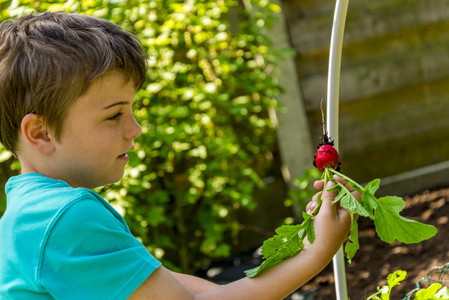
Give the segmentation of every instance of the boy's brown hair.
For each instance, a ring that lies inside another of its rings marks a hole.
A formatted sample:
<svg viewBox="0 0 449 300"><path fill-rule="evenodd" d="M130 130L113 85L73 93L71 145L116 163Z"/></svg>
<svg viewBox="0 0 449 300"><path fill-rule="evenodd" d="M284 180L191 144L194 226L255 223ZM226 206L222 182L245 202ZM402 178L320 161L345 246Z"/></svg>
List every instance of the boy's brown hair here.
<svg viewBox="0 0 449 300"><path fill-rule="evenodd" d="M30 14L14 20L9 20L0 24L0 141L7 149L16 154L16 144L22 120L26 114L33 113L43 117L47 127L54 132L57 139L60 137L66 115L75 100L85 93L95 79L114 69L122 70L127 80L132 80L137 90L141 88L146 79L146 54L137 38L109 21L84 15L72 14L61 12L53 13L45 12L40 14Z"/></svg>

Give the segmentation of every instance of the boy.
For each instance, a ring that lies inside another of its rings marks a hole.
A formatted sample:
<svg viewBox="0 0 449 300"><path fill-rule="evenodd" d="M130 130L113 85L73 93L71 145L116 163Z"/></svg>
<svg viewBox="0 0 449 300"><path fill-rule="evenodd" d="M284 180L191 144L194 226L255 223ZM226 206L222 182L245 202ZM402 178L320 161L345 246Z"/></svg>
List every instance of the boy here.
<svg viewBox="0 0 449 300"><path fill-rule="evenodd" d="M105 201L89 189L118 181L123 176L124 168L129 159L127 153L133 149L133 141L142 132L131 111L135 91L142 87L146 74L146 56L138 40L115 25L105 20L74 14L46 12L38 15L30 15L0 24L0 142L19 159L23 174L10 178L6 185L7 209L0 222L0 299L7 299L281 299L294 291L326 266L347 236L350 224L349 212L330 204L336 195L332 192L323 192L323 204L315 223L316 240L298 255L271 268L255 278L244 278L228 285L221 286L192 276L174 273L163 267L131 234L123 218ZM310 211L316 204L318 193L307 206ZM318 181L314 186L321 190L324 184Z"/></svg>

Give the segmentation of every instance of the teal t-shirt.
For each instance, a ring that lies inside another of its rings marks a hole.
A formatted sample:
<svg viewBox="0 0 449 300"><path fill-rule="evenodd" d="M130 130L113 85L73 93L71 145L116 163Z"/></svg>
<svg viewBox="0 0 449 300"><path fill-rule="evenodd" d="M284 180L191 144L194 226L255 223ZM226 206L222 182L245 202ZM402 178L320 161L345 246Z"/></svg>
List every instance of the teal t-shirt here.
<svg viewBox="0 0 449 300"><path fill-rule="evenodd" d="M40 299L125 299L137 289L160 264L130 232L123 218L103 199L93 191L83 188L73 188L63 181L51 179L40 174L32 173L10 178L5 187L7 198L7 208L0 222L0 299L25 299L29 300Z"/></svg>

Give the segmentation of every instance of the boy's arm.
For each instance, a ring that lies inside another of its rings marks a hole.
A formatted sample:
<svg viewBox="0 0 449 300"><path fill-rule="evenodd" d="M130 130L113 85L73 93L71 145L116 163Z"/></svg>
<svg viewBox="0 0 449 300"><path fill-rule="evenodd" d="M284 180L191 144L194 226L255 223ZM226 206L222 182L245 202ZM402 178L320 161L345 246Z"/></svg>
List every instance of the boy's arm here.
<svg viewBox="0 0 449 300"><path fill-rule="evenodd" d="M173 276L177 280L189 290L190 292L195 293L200 293L208 291L215 288L219 287L219 285L214 283L198 277L180 273L175 273L177 272L170 271L170 272Z"/></svg>
<svg viewBox="0 0 449 300"><path fill-rule="evenodd" d="M324 191L323 196L323 201L319 212L315 219L314 226L316 239L313 244L307 245L305 249L290 259L284 261L266 270L256 277L252 278L246 277L229 284L217 287L202 293L191 292L169 271L163 267L158 268L128 299L171 299L175 300L188 299L231 299L235 300L244 299L283 299L316 275L329 263L344 241L349 231L351 219L348 211L331 204L337 193ZM329 182L326 190L331 188L335 183ZM312 204L316 202L317 195L315 195Z"/></svg>

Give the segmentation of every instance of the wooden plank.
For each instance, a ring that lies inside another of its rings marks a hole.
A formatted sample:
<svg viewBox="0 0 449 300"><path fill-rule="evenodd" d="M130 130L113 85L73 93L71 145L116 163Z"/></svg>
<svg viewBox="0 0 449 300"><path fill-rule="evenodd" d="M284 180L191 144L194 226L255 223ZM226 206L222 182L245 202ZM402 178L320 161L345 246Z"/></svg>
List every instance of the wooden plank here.
<svg viewBox="0 0 449 300"><path fill-rule="evenodd" d="M345 31L345 41L358 40L386 34L390 32L429 24L449 19L449 0L381 0L377 1L366 1L358 3L355 5L350 2L347 17ZM299 54L309 49L324 47L329 44L333 15L333 11L324 6L321 10L315 11L315 14L305 11L286 11L293 16L288 16L288 20L293 47Z"/></svg>
<svg viewBox="0 0 449 300"><path fill-rule="evenodd" d="M401 90L342 104L340 108L340 151L344 170L350 176L362 182L378 177L389 176L447 160L449 151L449 77L426 84L420 84ZM312 136L317 137L321 134L321 112L314 111L309 114L310 126L312 130Z"/></svg>
<svg viewBox="0 0 449 300"><path fill-rule="evenodd" d="M335 8L336 2L335 0L319 0L321 1L313 0L283 0L283 9L288 19L308 18L312 18L317 15L333 14ZM361 6L366 6L368 2L372 4L376 2L392 2L387 0L351 0L349 4L351 8Z"/></svg>
<svg viewBox="0 0 449 300"><path fill-rule="evenodd" d="M353 100L372 96L381 93L392 91L423 82L433 81L443 76L449 76L449 44L443 49L437 48L422 53L407 52L401 57L386 58L383 60L367 62L363 64L345 68L341 70L341 75L340 102L344 103ZM314 110L320 107L320 99L326 96L326 91L327 73L318 73L311 76L300 78L307 110Z"/></svg>
<svg viewBox="0 0 449 300"><path fill-rule="evenodd" d="M365 182L376 178L380 178L393 175L443 161L443 158L446 157L449 150L449 143L446 141L442 141L441 137L427 136L419 136L423 138L408 144L409 140L402 140L403 144L399 145L376 145L372 147L373 151L367 152L357 152L350 156L346 153L342 151L342 159L343 171L351 177L358 181ZM446 131L441 133L448 137L449 132Z"/></svg>
<svg viewBox="0 0 449 300"><path fill-rule="evenodd" d="M408 138L421 133L425 133L437 128L449 128L448 112L449 108L449 77L425 84L420 84L392 92L340 104L340 135L347 136L347 142L342 147L347 147L352 152L358 152L370 147L377 142L393 142L398 138ZM314 137L320 135L321 115L320 110L315 110L309 114ZM376 131L381 132L381 141L372 133ZM382 132L389 128L394 129ZM422 116L427 119L421 120Z"/></svg>
<svg viewBox="0 0 449 300"><path fill-rule="evenodd" d="M363 64L367 62L375 62L389 58L403 57L404 53L413 53L415 56L430 49L446 48L449 43L449 20L444 21L425 25L419 27L407 28L403 30L393 32L380 36L375 36L367 39L345 42L342 53L342 68L350 67L359 64ZM316 73L327 73L329 53L329 47L327 46L322 48L305 51L296 56L295 62L300 77L305 77L310 76Z"/></svg>
<svg viewBox="0 0 449 300"><path fill-rule="evenodd" d="M343 172L360 182L405 173L431 165L438 165L448 160L449 144L449 41L449 0L350 0L346 24L341 76L339 142ZM307 111L313 143L318 144L322 128L320 101L326 97L329 46L335 0L283 0L284 8L293 46L297 53L295 61ZM407 185L402 185L401 189L407 189Z"/></svg>

